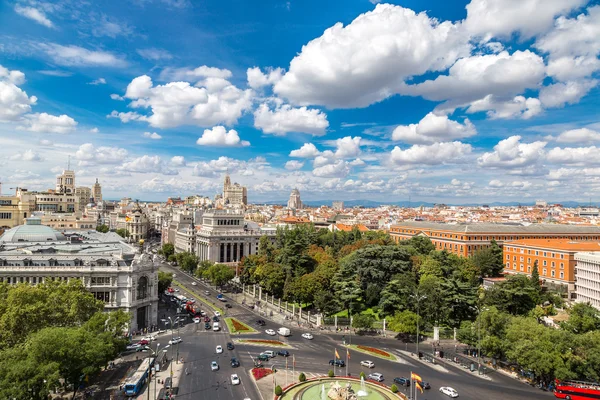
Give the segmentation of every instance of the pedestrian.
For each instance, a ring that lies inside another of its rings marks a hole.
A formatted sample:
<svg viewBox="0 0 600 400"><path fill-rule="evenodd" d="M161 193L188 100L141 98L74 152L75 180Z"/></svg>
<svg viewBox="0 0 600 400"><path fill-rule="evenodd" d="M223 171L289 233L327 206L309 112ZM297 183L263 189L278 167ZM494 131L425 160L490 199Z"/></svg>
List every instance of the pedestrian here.
<svg viewBox="0 0 600 400"><path fill-rule="evenodd" d="M185 374L188 375L189 373L188 369L186 367L185 372Z"/></svg>

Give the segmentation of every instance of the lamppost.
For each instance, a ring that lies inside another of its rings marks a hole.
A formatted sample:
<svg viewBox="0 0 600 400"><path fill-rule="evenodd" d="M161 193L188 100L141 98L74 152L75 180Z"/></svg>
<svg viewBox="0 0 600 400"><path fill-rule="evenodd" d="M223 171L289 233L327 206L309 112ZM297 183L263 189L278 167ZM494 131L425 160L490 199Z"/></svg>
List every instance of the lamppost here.
<svg viewBox="0 0 600 400"><path fill-rule="evenodd" d="M156 347L156 351L154 351L149 345L148 348L152 354L148 357L149 359L152 355L156 355L160 346L160 343L157 343ZM150 400L151 379L151 376L148 380L148 385L147 389L148 393L148 400ZM156 372L155 365L152 369L153 372L154 370L155 388L155 399L156 397Z"/></svg>
<svg viewBox="0 0 600 400"><path fill-rule="evenodd" d="M408 296L416 301L417 305L417 336L416 347L417 357L419 357L419 337L420 333L419 331L420 325L419 327L420 313L420 302L428 297L424 295L419 296L418 291L415 294Z"/></svg>
<svg viewBox="0 0 600 400"><path fill-rule="evenodd" d="M171 329L171 355L172 357L170 365L170 373L171 379L173 376L173 369L172 371L173 362L172 364L173 358L173 335L174 331L173 322L170 316L168 317L167 317L170 323ZM176 319L175 322L176 324L178 321L178 319ZM178 356L178 351L177 353L177 358Z"/></svg>

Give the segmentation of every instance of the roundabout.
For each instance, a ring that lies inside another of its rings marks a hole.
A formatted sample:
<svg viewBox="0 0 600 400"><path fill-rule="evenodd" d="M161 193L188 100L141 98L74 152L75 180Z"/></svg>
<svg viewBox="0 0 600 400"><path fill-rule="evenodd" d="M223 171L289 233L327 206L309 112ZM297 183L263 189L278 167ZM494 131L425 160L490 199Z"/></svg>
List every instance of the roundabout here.
<svg viewBox="0 0 600 400"><path fill-rule="evenodd" d="M363 379L359 380L357 379L340 377L330 378L324 377L322 378L308 381L288 387L285 391L279 398L279 400L382 400L403 399L402 395L396 394L386 387L368 382Z"/></svg>

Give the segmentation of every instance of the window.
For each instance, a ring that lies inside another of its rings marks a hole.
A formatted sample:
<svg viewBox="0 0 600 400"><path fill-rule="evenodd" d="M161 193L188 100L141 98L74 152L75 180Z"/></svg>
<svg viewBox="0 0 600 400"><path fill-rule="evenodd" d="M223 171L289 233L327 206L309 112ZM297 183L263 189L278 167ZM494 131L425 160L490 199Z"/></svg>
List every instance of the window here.
<svg viewBox="0 0 600 400"><path fill-rule="evenodd" d="M555 267L555 263L553 260L551 263L552 268L553 267Z"/></svg>
<svg viewBox="0 0 600 400"><path fill-rule="evenodd" d="M520 271L524 271L524 267L523 264L520 264Z"/></svg>
<svg viewBox="0 0 600 400"><path fill-rule="evenodd" d="M560 265L560 269L564 269L564 263L561 262Z"/></svg>
<svg viewBox="0 0 600 400"><path fill-rule="evenodd" d="M1 212L0 215L0 219L12 219L12 213L8 212Z"/></svg>
<svg viewBox="0 0 600 400"><path fill-rule="evenodd" d="M509 269L510 269L510 262L507 262L506 264L506 268Z"/></svg>
<svg viewBox="0 0 600 400"><path fill-rule="evenodd" d="M527 267L527 272L530 273L531 271L531 267L529 264Z"/></svg>
<svg viewBox="0 0 600 400"><path fill-rule="evenodd" d="M563 259L564 259L564 254L560 254L560 258Z"/></svg>
<svg viewBox="0 0 600 400"><path fill-rule="evenodd" d="M507 260L510 260L510 255L507 254L506 257ZM470 247L469 245L469 249L470 251Z"/></svg>
<svg viewBox="0 0 600 400"><path fill-rule="evenodd" d="M531 258L528 257L527 259L527 263L530 264L531 262Z"/></svg>
<svg viewBox="0 0 600 400"><path fill-rule="evenodd" d="M547 274L547 269L545 268L543 268L543 275L546 276Z"/></svg>
<svg viewBox="0 0 600 400"><path fill-rule="evenodd" d="M546 266L547 265L547 261L545 260L543 260L543 265Z"/></svg>
<svg viewBox="0 0 600 400"><path fill-rule="evenodd" d="M95 292L94 294L95 298L104 302L105 303L109 303L110 301L110 292Z"/></svg>
<svg viewBox="0 0 600 400"><path fill-rule="evenodd" d="M543 252L543 256L546 257L547 257L547 253L545 252Z"/></svg>
<svg viewBox="0 0 600 400"><path fill-rule="evenodd" d="M108 286L111 284L110 279L110 277L92 277L91 280L91 285L100 286Z"/></svg>
<svg viewBox="0 0 600 400"><path fill-rule="evenodd" d="M564 272L560 272L560 278L563 279L564 279Z"/></svg>
<svg viewBox="0 0 600 400"><path fill-rule="evenodd" d="M551 277L555 277L555 272L553 269L551 272Z"/></svg>

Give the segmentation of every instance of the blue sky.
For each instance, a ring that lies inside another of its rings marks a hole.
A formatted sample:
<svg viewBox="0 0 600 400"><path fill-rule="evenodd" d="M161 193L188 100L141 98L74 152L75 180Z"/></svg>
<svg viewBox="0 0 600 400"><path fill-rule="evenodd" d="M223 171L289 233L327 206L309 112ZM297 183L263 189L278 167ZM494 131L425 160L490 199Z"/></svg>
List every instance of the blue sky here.
<svg viewBox="0 0 600 400"><path fill-rule="evenodd" d="M600 162L596 156L600 135L599 105L600 6L597 1L576 0L366 1L241 1L132 0L95 2L18 0L0 2L0 144L0 176L5 194L15 185L35 190L49 189L69 158L80 185L90 185L98 177L108 198L127 196L148 200L193 194L212 196L219 191L224 173L229 170L234 180L248 186L250 202L285 199L293 188L299 188L304 199L365 199L387 201L407 200L455 203L549 200L599 200Z"/></svg>

